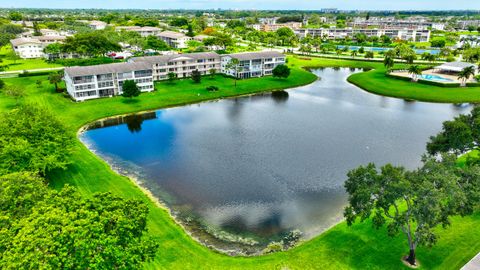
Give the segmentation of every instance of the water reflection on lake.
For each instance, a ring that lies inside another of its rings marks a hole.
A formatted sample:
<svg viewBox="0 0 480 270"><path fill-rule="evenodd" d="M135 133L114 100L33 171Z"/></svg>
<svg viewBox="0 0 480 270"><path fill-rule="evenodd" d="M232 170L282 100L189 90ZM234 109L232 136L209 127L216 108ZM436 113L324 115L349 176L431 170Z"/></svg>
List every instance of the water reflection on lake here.
<svg viewBox="0 0 480 270"><path fill-rule="evenodd" d="M169 206L178 211L190 211L210 224L238 233L251 233L268 238L295 228L299 229L309 236L313 236L341 219L346 198L343 187L347 170L372 161L381 164L388 162L412 168L418 166L428 138L440 130L442 122L471 109L447 104L412 102L369 94L346 82L346 78L354 71L347 69L320 69L313 72L322 78L310 85L291 90L161 110L152 113L126 117L97 123L95 128L83 133L80 138L105 159L130 164L141 171L153 193L163 198Z"/></svg>

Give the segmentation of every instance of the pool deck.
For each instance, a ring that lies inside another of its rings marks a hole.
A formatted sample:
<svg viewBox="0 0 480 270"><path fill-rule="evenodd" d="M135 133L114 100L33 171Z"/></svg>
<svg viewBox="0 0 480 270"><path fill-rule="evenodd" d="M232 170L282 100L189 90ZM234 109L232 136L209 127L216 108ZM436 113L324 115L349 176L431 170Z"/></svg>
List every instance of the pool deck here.
<svg viewBox="0 0 480 270"><path fill-rule="evenodd" d="M457 75L441 73L434 71L433 69L429 69L422 72L422 75L433 75L440 76L444 78L452 80L447 82L442 81L432 80L433 81L441 83L462 83L462 80L459 80ZM396 71L392 72L392 75L394 75L402 77L406 77L411 78L412 76L408 71L404 70L400 71ZM467 83L471 82L475 82L475 79L471 78L467 81Z"/></svg>

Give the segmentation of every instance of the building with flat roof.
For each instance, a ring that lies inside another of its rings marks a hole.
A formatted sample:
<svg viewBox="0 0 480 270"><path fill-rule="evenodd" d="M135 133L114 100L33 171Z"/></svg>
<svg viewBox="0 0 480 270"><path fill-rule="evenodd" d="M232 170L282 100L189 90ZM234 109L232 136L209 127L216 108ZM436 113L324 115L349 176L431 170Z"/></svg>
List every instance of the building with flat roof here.
<svg viewBox="0 0 480 270"><path fill-rule="evenodd" d="M265 51L263 52L255 52L241 53L222 55L221 58L221 73L236 77L241 79L255 77L260 77L265 76L272 75L272 70L277 66L286 63L285 55L275 51ZM229 64L232 59L237 59L239 62L238 68L229 68Z"/></svg>
<svg viewBox="0 0 480 270"><path fill-rule="evenodd" d="M121 30L127 31L131 31L139 33L142 37L152 36L156 36L162 32L162 29L161 29L157 27L151 27L147 26L143 27L137 26L120 26L115 28L116 31L123 31Z"/></svg>
<svg viewBox="0 0 480 270"><path fill-rule="evenodd" d="M43 51L46 46L53 43L62 42L67 38L63 36L33 36L31 37L26 37L18 38L10 40L13 49L18 56L23 59L40 58L47 56Z"/></svg>
<svg viewBox="0 0 480 270"><path fill-rule="evenodd" d="M129 62L135 63L140 62L144 62L149 63L152 67L154 80L163 80L168 78L168 73L175 73L178 78L185 78L191 76L192 71L197 70L203 75L208 74L211 69L215 69L218 74L220 71L220 55L214 52L205 52L203 53L194 53L170 55L151 56L143 57L136 57L129 59Z"/></svg>
<svg viewBox="0 0 480 270"><path fill-rule="evenodd" d="M281 64L285 64L285 55L275 51L243 53L220 55L214 52L209 52L181 54L139 57L130 58L128 62L122 63L107 64L94 66L74 67L69 67L65 68L65 80L68 93L76 100L80 101L89 99L114 96L122 93L123 80L134 80L137 84L141 91L154 91L153 81L163 80L168 79L168 73L175 73L178 78L186 78L191 76L194 70L198 70L201 75L208 75L212 69L217 73L222 73L239 78L259 77L272 74L272 70L277 66ZM234 58L239 60L239 69L235 70L228 67L228 63Z"/></svg>
<svg viewBox="0 0 480 270"><path fill-rule="evenodd" d="M125 80L134 80L139 88L142 92L154 91L152 71L152 66L146 62L139 62L137 63L117 63L92 66L85 66L67 67L64 71L64 77L68 93L71 97L77 101L105 97L113 97L111 96L122 94L122 85Z"/></svg>
<svg viewBox="0 0 480 270"><path fill-rule="evenodd" d="M187 48L187 42L193 38L189 37L182 33L170 31L163 31L158 34L157 37L161 39L167 43L170 47L179 49L183 48Z"/></svg>
<svg viewBox="0 0 480 270"><path fill-rule="evenodd" d="M364 34L368 37L374 37L372 36L380 37L384 35L388 36L392 39L395 39L418 42L428 42L430 39L430 30L400 29L364 29L342 28L310 28L306 29L299 29L295 30L296 35L300 38L304 38L308 36L325 38L334 40L337 39L344 39L348 37L354 39L356 34Z"/></svg>

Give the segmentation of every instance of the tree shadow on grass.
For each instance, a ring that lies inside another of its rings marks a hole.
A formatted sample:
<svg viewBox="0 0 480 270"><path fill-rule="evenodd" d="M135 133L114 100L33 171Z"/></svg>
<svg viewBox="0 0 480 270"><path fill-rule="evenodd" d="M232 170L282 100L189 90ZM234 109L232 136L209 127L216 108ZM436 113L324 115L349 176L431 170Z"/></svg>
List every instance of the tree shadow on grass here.
<svg viewBox="0 0 480 270"><path fill-rule="evenodd" d="M127 104L136 104L140 102L140 100L138 99L128 98L124 98L123 100L122 98L122 103Z"/></svg>

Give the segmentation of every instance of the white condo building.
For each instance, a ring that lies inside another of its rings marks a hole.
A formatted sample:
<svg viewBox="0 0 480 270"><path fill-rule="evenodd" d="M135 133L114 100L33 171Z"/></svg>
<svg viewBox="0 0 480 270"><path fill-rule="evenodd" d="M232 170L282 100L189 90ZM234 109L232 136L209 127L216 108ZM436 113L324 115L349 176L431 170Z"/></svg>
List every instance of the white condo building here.
<svg viewBox="0 0 480 270"><path fill-rule="evenodd" d="M134 26L120 26L115 28L116 31L131 31L139 33L142 37L153 36L151 35L155 36L159 35L162 31L160 28L156 27L152 27L144 26L146 27Z"/></svg>
<svg viewBox="0 0 480 270"><path fill-rule="evenodd" d="M286 62L285 55L274 51L241 53L224 55L220 55L214 52L196 53L158 56L136 57L129 59L128 62L93 66L77 67L71 67L65 68L65 80L68 93L77 101L81 101L89 99L114 96L122 93L122 85L124 80L134 80L137 84L141 91L154 91L154 81L164 80L168 79L168 73L175 73L178 78L189 78L194 70L198 70L202 76L210 74L210 70L214 69L216 73L222 73L242 79L270 75L275 67ZM238 69L231 69L228 64L233 58L238 59L239 63Z"/></svg>
<svg viewBox="0 0 480 270"><path fill-rule="evenodd" d="M240 53L224 55L221 56L221 71L222 73L242 79L246 78L267 76L272 74L272 70L277 66L286 63L285 55L275 51L267 51L263 52L256 52ZM238 68L229 68L229 63L233 58L237 59L239 62Z"/></svg>
<svg viewBox="0 0 480 270"><path fill-rule="evenodd" d="M92 66L72 67L65 68L64 77L68 93L73 98L78 101L97 98L106 97L122 94L122 85L125 80L134 80L139 88L141 92L149 92L154 90L152 73L152 69L151 65L145 62L139 62L137 63L116 63Z"/></svg>
<svg viewBox="0 0 480 270"><path fill-rule="evenodd" d="M166 42L170 47L180 49L189 47L187 45L188 40L189 41L193 39L192 38L185 35L185 34L177 32L169 31L163 31L157 35L157 37Z"/></svg>
<svg viewBox="0 0 480 270"><path fill-rule="evenodd" d="M46 46L53 43L62 42L67 38L63 36L35 36L33 37L26 37L18 38L10 40L13 49L18 56L23 59L41 58L46 56L43 51Z"/></svg>
<svg viewBox="0 0 480 270"><path fill-rule="evenodd" d="M410 41L423 42L428 42L430 39L430 30L402 29L372 29L334 28L322 28L314 29L308 28L310 29L298 29L294 31L300 39L308 36L315 37L320 37L330 39L344 39L347 37L354 38L356 34L364 34L368 37L376 36L380 37L384 35L388 36L392 39L397 39Z"/></svg>
<svg viewBox="0 0 480 270"><path fill-rule="evenodd" d="M208 74L211 69L215 69L218 74L221 71L220 66L220 56L214 52L206 52L204 53L195 53L171 55L152 56L144 57L137 57L129 59L129 62L135 63L140 62L147 62L153 67L153 76L154 80L163 80L168 78L168 73L175 73L179 79L191 76L192 71L197 70L203 75Z"/></svg>

